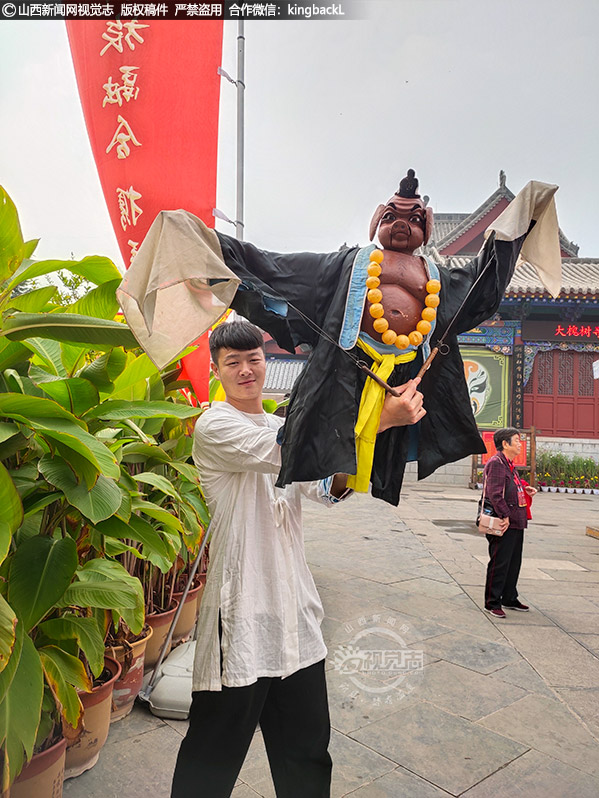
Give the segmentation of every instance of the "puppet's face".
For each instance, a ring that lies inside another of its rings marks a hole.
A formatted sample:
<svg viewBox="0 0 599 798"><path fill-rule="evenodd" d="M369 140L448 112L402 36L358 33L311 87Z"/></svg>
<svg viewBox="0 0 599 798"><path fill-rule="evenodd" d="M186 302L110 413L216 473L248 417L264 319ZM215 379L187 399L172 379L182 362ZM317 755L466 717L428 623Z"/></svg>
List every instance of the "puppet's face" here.
<svg viewBox="0 0 599 798"><path fill-rule="evenodd" d="M425 239L426 211L424 204L418 198L405 198L394 195L385 206L381 219L378 234L379 241L384 249L410 253L422 245Z"/></svg>

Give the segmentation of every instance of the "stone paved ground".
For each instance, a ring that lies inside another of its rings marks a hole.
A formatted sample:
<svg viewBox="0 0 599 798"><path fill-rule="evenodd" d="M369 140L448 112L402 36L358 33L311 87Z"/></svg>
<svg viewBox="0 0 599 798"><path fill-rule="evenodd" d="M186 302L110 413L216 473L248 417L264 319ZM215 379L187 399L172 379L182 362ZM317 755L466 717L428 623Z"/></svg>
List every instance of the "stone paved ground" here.
<svg viewBox="0 0 599 798"><path fill-rule="evenodd" d="M599 793L599 540L584 536L585 526L599 519L599 497L541 494L534 500L535 519L526 537L519 594L532 607L529 614L511 612L506 621L494 621L481 609L487 543L472 528L477 494L469 490L421 484L408 487L398 510L368 497L357 497L329 511L310 504L305 511L306 551L327 612L323 628L329 648L328 675L334 768L332 798L350 795L359 798L430 798L449 795L473 798L595 798ZM139 706L129 717L113 726L98 764L89 772L64 784L67 798L167 797L175 758L186 723L160 720ZM261 737L257 731L232 798L272 798L274 794ZM399 655L415 666L411 672L392 672ZM350 673L352 649L362 653L361 670Z"/></svg>

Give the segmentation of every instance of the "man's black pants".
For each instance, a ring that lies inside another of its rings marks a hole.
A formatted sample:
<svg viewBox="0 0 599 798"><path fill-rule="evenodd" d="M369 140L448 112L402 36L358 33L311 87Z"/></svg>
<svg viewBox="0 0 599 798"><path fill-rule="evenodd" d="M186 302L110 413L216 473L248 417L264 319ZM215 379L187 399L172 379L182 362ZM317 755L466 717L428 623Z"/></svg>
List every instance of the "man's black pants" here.
<svg viewBox="0 0 599 798"><path fill-rule="evenodd" d="M485 607L489 609L498 608L516 603L518 597L517 588L517 582L521 566L523 542L523 530L508 528L503 536L486 535L489 545L489 562L487 568L487 573L485 591Z"/></svg>
<svg viewBox="0 0 599 798"><path fill-rule="evenodd" d="M231 688L223 687L222 691L202 691L193 693L189 730L181 745L173 779L171 798L229 798L242 765L258 723L261 727L276 792L277 798L329 798L332 763L328 750L330 722L323 660L286 678L261 678L251 686Z"/></svg>

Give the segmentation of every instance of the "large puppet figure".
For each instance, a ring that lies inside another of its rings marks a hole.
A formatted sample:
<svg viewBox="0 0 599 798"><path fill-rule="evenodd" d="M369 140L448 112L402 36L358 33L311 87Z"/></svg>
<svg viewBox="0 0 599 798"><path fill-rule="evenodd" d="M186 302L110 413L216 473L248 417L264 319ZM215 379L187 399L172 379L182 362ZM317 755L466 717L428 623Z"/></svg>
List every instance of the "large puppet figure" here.
<svg viewBox="0 0 599 798"><path fill-rule="evenodd" d="M456 336L486 321L497 311L525 241L530 245L527 260L537 266L534 251L544 247L545 268L560 269L557 220L552 196L557 187L539 183L530 183L496 221L479 254L463 268L448 269L415 252L429 240L434 216L418 193L418 183L411 169L395 194L376 210L370 226L371 241L378 234L380 249L373 244L324 255L309 253L280 254L264 251L206 227L199 219L184 211L162 212L153 224L118 292L130 328L159 367L171 361L217 319L228 305L269 333L281 347L291 351L301 343L312 348L308 363L294 385L281 438L282 465L277 484L314 480L339 472L353 475L351 486L397 505L407 461L417 460L420 480L442 465L485 450L472 413ZM399 386L417 374L435 344L446 332L444 353L436 357L420 382L427 414L414 426L392 428L376 435L385 390L355 365L359 358L391 386Z"/></svg>

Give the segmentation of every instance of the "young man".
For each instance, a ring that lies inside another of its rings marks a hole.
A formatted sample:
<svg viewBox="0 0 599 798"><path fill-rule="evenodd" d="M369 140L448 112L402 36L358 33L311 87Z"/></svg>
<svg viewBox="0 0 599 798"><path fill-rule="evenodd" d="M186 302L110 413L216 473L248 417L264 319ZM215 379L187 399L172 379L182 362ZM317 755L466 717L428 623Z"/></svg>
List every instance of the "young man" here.
<svg viewBox="0 0 599 798"><path fill-rule="evenodd" d="M290 484L281 490L274 485L282 461L277 435L283 419L263 412L262 393L266 367L262 332L249 322L237 321L219 325L209 338L213 371L222 383L227 401L215 403L199 419L195 430L193 455L212 517L209 572L201 604L189 730L181 746L173 779L172 798L229 798L258 722L261 728L278 798L327 798L330 793L331 760L327 750L330 732L324 665L326 650L320 628L324 611L305 559L301 518L301 495L330 506L346 495L346 475L335 475L319 482ZM386 397L379 430L417 422L425 413L415 381L409 382L401 397Z"/></svg>

